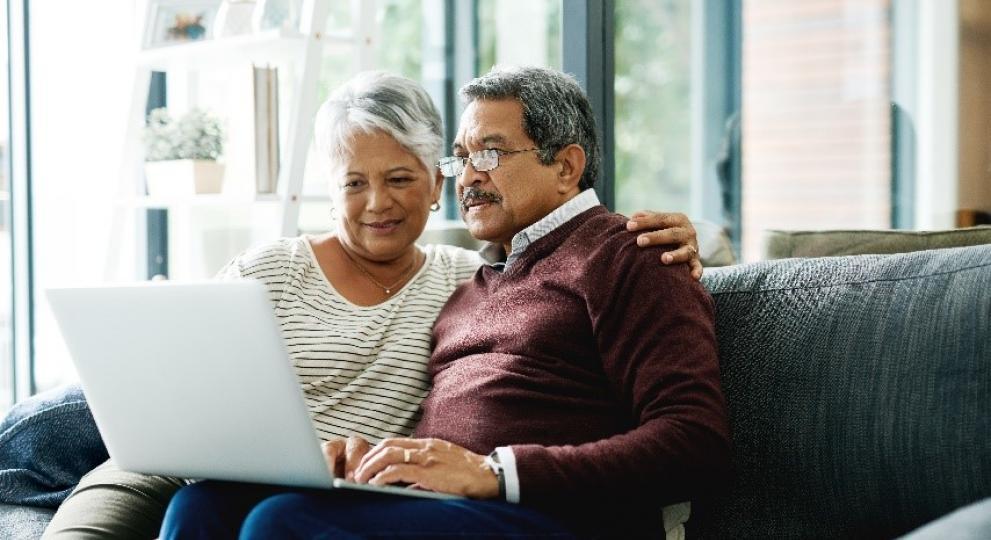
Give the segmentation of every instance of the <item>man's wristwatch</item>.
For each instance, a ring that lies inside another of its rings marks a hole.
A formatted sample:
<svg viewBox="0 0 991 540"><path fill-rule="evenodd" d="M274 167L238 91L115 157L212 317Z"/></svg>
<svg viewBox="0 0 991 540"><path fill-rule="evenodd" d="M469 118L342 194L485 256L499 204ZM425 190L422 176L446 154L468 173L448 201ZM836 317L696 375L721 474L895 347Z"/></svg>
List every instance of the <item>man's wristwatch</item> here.
<svg viewBox="0 0 991 540"><path fill-rule="evenodd" d="M504 469L501 463L500 463L497 451L494 450L485 458L484 463L496 474L498 482L499 498L502 500L506 500L506 482Z"/></svg>

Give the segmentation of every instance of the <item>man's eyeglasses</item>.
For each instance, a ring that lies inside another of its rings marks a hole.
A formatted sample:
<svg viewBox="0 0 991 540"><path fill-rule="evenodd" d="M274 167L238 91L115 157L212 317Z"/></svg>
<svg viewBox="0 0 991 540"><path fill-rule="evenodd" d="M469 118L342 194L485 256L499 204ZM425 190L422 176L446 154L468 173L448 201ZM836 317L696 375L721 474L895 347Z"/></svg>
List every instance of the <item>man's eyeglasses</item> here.
<svg viewBox="0 0 991 540"><path fill-rule="evenodd" d="M476 171L485 172L496 169L499 165L499 160L500 156L532 151L538 151L539 148L523 149L510 151L498 149L486 149L470 153L467 157L457 156L446 157L439 160L438 165L443 175L447 177L456 177L460 176L469 160Z"/></svg>

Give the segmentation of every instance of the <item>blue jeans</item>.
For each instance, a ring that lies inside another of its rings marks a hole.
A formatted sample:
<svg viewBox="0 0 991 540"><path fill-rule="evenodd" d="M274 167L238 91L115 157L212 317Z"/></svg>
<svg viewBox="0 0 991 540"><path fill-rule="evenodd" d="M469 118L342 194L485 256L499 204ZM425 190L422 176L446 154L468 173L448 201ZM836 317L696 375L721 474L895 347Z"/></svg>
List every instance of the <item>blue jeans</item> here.
<svg viewBox="0 0 991 540"><path fill-rule="evenodd" d="M348 491L309 490L241 483L205 481L181 489L169 505L160 536L161 540L185 539L304 539L401 538L405 540L445 537L489 538L576 538L573 534L551 519L531 509L507 502L466 500L446 501Z"/></svg>
<svg viewBox="0 0 991 540"><path fill-rule="evenodd" d="M16 404L0 423L0 503L21 504L54 508L59 506L85 474L108 459L108 454L79 385L69 385L38 394Z"/></svg>

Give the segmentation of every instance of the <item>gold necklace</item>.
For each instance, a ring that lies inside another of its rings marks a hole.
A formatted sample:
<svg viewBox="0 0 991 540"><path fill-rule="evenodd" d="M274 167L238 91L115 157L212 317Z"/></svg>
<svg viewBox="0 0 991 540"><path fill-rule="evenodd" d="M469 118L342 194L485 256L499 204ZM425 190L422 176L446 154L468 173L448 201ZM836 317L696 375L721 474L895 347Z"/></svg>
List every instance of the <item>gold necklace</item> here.
<svg viewBox="0 0 991 540"><path fill-rule="evenodd" d="M341 245L342 251L351 263L369 280L384 291L388 295L392 295L392 290L398 285L406 281L416 266L416 253L410 264L397 281L388 286L381 283L366 269L355 259L350 255L345 247Z"/></svg>

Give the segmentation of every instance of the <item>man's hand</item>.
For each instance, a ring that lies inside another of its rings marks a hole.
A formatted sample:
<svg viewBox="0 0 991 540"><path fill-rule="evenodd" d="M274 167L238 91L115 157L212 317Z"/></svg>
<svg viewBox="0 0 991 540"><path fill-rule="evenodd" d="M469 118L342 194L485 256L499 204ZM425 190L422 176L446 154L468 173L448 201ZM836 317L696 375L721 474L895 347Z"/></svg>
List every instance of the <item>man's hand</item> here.
<svg viewBox="0 0 991 540"><path fill-rule="evenodd" d="M699 256L696 231L687 216L681 213L660 213L648 211L639 211L632 214L626 228L630 231L648 231L638 236L637 241L638 246L642 247L664 245L678 245L677 249L664 253L661 259L663 264L669 264L688 263L692 276L697 280L701 279L703 268Z"/></svg>
<svg viewBox="0 0 991 540"><path fill-rule="evenodd" d="M329 469L335 478L343 478L349 481L354 481L354 473L363 457L371 450L370 442L360 437L352 436L347 439L335 439L322 443L322 450Z"/></svg>
<svg viewBox="0 0 991 540"><path fill-rule="evenodd" d="M459 495L477 499L489 499L498 497L499 491L497 476L485 463L485 458L446 441L435 439L397 439L385 439L364 456L354 474L356 482L377 485L400 483L411 483L411 487Z"/></svg>

